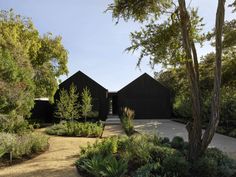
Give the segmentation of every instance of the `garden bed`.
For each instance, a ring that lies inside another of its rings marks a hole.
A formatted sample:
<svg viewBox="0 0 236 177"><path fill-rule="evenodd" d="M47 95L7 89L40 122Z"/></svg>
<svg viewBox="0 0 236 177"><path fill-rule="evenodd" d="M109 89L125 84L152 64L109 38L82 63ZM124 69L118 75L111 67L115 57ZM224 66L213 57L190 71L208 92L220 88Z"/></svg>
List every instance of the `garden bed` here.
<svg viewBox="0 0 236 177"><path fill-rule="evenodd" d="M125 177L123 176L132 177L152 177L156 176L165 177L229 177L236 173L236 162L217 149L213 148L208 150L198 161L191 164L187 161L187 154L188 144L180 137L176 137L171 141L167 138L160 138L156 136L147 136L135 135L137 136L125 137L114 137L105 139L87 147L87 148L82 149L80 158L76 162L76 167L80 176L99 177Z"/></svg>
<svg viewBox="0 0 236 177"><path fill-rule="evenodd" d="M7 133L1 132L0 135L0 167L8 166L10 165L17 164L24 161L35 157L40 154L44 152L49 148L48 137L48 136L38 133L30 132L19 135L20 134Z"/></svg>
<svg viewBox="0 0 236 177"><path fill-rule="evenodd" d="M60 122L62 123L52 125L52 126L47 128L46 131L47 134L52 135L62 136L77 137L87 137L92 138L97 137L101 137L103 132L104 127L103 124L99 123L92 123L84 122L86 123L76 122Z"/></svg>

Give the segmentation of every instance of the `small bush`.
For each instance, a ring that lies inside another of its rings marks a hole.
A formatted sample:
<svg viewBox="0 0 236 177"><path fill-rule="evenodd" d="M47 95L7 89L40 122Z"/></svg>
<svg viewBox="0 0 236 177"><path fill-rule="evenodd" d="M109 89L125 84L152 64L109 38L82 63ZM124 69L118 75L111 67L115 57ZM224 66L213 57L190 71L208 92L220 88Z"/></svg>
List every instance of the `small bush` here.
<svg viewBox="0 0 236 177"><path fill-rule="evenodd" d="M135 131L134 132L134 127L133 123L134 115L135 115L134 111L126 107L123 110L123 115L122 113L121 120L122 126L125 132L128 136L132 135Z"/></svg>
<svg viewBox="0 0 236 177"><path fill-rule="evenodd" d="M132 136L126 143L124 151L123 157L129 161L132 161L132 164L137 165L142 165L147 163L151 160L151 156L150 151L154 145L152 144L154 143L149 143L148 140L149 140L148 137L138 135L140 136Z"/></svg>
<svg viewBox="0 0 236 177"><path fill-rule="evenodd" d="M51 135L66 136L86 137L100 137L103 131L103 125L101 124L94 123L90 123L68 122L62 122L58 124L56 124L46 129L46 133Z"/></svg>
<svg viewBox="0 0 236 177"><path fill-rule="evenodd" d="M176 136L172 139L171 143L171 147L182 151L185 147L185 143L183 138L178 136Z"/></svg>
<svg viewBox="0 0 236 177"><path fill-rule="evenodd" d="M155 173L159 171L160 171L161 167L162 166L158 163L149 163L145 165L140 167L140 168L137 169L134 175L134 177L152 177L156 176Z"/></svg>
<svg viewBox="0 0 236 177"><path fill-rule="evenodd" d="M231 159L221 151L215 148L211 148L207 150L203 157L198 160L198 161L194 163L193 168L193 173L197 175L197 177L231 177L235 172L236 174L236 165L235 161Z"/></svg>
<svg viewBox="0 0 236 177"><path fill-rule="evenodd" d="M152 156L152 161L157 162L158 162L162 163L164 160L166 158L173 155L177 152L175 149L169 147L155 146L151 148L150 153L149 151L151 158Z"/></svg>
<svg viewBox="0 0 236 177"><path fill-rule="evenodd" d="M234 130L230 131L229 136L234 137L236 137L236 129L232 129Z"/></svg>
<svg viewBox="0 0 236 177"><path fill-rule="evenodd" d="M163 175L169 176L180 177L186 177L188 174L189 168L189 164L185 158L184 156L179 153L174 153L173 155L169 156L166 157L163 161L162 165L163 171Z"/></svg>
<svg viewBox="0 0 236 177"><path fill-rule="evenodd" d="M15 134L5 133L0 133L0 148L3 156L4 154L11 153L13 158L21 158L22 156L29 155L33 153L35 153L43 151L48 147L48 137L39 133L31 133L19 135Z"/></svg>
<svg viewBox="0 0 236 177"><path fill-rule="evenodd" d="M83 170L89 174L94 176L97 177L121 177L126 173L127 169L127 162L122 159L118 160L115 157L111 155L105 156L105 157L101 155L95 155L97 156L93 156L89 159L85 159L79 160L76 162L77 167L82 170Z"/></svg>
<svg viewBox="0 0 236 177"><path fill-rule="evenodd" d="M28 121L23 118L23 117L12 114L8 115L1 115L0 113L0 132L14 133L18 133L16 134L22 133L29 132L33 130L33 126L28 123Z"/></svg>
<svg viewBox="0 0 236 177"><path fill-rule="evenodd" d="M216 177L217 175L217 162L213 159L206 157L204 157L198 160L198 161L194 163L194 166L192 172L194 174L198 177Z"/></svg>
<svg viewBox="0 0 236 177"><path fill-rule="evenodd" d="M216 163L217 161L217 176L224 177L228 177L235 173L236 173L236 161L232 159L231 159L225 154L221 151L215 148L210 148L206 151L205 156L206 158L213 159Z"/></svg>
<svg viewBox="0 0 236 177"><path fill-rule="evenodd" d="M161 139L160 143L164 145L166 144L170 144L170 139L167 137L165 137Z"/></svg>

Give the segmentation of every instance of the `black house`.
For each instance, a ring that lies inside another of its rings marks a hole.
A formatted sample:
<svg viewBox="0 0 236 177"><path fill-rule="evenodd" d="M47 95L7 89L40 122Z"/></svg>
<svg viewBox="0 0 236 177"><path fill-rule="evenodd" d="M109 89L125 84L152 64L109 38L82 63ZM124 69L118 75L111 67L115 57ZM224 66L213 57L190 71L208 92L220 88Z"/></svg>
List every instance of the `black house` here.
<svg viewBox="0 0 236 177"><path fill-rule="evenodd" d="M120 116L121 112L121 108L125 107L129 107L135 111L135 118L138 119L153 119L170 118L171 116L172 109L171 100L171 95L170 90L165 87L162 85L157 81L147 74L145 73L117 92L117 106L116 110L117 108Z"/></svg>
<svg viewBox="0 0 236 177"><path fill-rule="evenodd" d="M105 120L108 113L108 103L107 99L108 95L108 90L80 71L79 71L73 75L60 84L58 89L54 97L54 100L59 99L59 93L61 89L69 90L70 87L72 83L76 86L78 92L81 93L86 86L90 91L93 99L93 111L98 111L99 115L99 119L104 120Z"/></svg>

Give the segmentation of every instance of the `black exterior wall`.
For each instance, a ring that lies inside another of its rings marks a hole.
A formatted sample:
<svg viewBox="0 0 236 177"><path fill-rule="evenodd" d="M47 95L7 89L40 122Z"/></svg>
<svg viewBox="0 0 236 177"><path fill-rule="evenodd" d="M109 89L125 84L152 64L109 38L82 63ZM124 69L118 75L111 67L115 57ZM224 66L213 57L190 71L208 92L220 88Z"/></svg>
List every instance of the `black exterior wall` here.
<svg viewBox="0 0 236 177"><path fill-rule="evenodd" d="M90 90L92 98L93 98L93 111L98 111L99 113L99 119L104 120L106 119L108 112L108 90L83 73L84 72L79 71L73 75L59 85L59 88L56 93L54 97L54 101L55 100L59 99L59 93L61 89L64 89L69 91L69 89L72 83L76 86L78 92L81 94L84 88L86 87Z"/></svg>
<svg viewBox="0 0 236 177"><path fill-rule="evenodd" d="M147 74L145 73L117 92L117 103L119 115L121 115L121 109L124 107L128 107L134 110L135 112L135 119L153 119L170 118L171 116L172 111L171 96L170 90L162 85L157 81Z"/></svg>
<svg viewBox="0 0 236 177"><path fill-rule="evenodd" d="M45 123L49 123L53 122L53 109L54 109L52 104L50 104L48 100L35 100L35 104L33 109L31 111L31 119L33 119L40 122Z"/></svg>

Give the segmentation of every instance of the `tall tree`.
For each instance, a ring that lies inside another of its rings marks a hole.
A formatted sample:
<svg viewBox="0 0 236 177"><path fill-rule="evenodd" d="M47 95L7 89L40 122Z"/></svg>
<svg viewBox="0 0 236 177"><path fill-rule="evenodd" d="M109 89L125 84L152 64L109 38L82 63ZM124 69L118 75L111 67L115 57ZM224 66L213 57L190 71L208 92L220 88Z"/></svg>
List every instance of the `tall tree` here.
<svg viewBox="0 0 236 177"><path fill-rule="evenodd" d="M188 8L187 9L185 0L178 0L176 5L173 0L115 0L114 3L109 5L108 10L112 10L113 17L118 19L122 18L126 21L132 18L137 21L149 23L139 32L131 33L132 46L126 49L133 51L141 48L141 54L138 63L139 64L144 56L150 57L150 61L153 65L157 63L161 63L165 66L185 66L188 79L192 102L192 121L186 126L189 134L189 160L193 161L201 156L209 144L213 136L219 120L219 100L220 90L221 70L222 36L222 31L224 20L224 12L225 0L218 0L215 31L216 31L216 50L217 52L215 60L215 80L212 104L212 116L206 131L202 137L201 112L201 95L200 91L198 58L195 43L202 43L204 39L200 32L203 26L202 19L197 14L197 10ZM159 20L162 15L164 15L166 20Z"/></svg>
<svg viewBox="0 0 236 177"><path fill-rule="evenodd" d="M82 103L81 107L82 115L84 116L85 120L86 123L86 120L90 112L91 114L92 110L92 97L89 89L87 87L83 89L82 96Z"/></svg>
<svg viewBox="0 0 236 177"><path fill-rule="evenodd" d="M28 116L34 104L34 97L48 97L52 100L54 94L58 86L57 79L59 76L67 73L67 52L61 42L61 37L59 36L53 37L50 33L40 36L38 31L34 26L31 19L14 14L13 10L8 11L1 11L0 14L0 88L0 113L8 114L13 111L19 115Z"/></svg>
<svg viewBox="0 0 236 177"><path fill-rule="evenodd" d="M66 90L62 89L59 94L59 100L56 100L56 106L57 108L55 112L55 116L62 120L64 119L69 120L73 122L74 120L75 119L80 117L79 112L80 104L79 106L78 100L79 94L77 93L77 89L75 85L73 84L72 84L68 92Z"/></svg>

